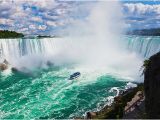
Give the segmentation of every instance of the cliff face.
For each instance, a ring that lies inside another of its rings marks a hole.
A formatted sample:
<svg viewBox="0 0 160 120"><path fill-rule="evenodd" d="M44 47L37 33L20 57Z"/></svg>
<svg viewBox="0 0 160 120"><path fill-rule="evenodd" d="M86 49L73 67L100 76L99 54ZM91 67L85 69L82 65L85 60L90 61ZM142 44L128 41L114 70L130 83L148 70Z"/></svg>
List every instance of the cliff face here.
<svg viewBox="0 0 160 120"><path fill-rule="evenodd" d="M145 69L144 76L144 82L145 98L145 107L148 119L149 118L160 118L160 52L156 54L151 57L150 58L148 63Z"/></svg>

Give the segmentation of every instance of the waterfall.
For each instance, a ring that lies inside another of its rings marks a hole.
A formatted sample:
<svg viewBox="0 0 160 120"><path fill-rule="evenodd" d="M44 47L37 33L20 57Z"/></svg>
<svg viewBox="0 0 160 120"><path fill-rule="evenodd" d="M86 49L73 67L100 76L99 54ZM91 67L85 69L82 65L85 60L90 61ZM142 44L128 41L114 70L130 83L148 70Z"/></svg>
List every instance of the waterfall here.
<svg viewBox="0 0 160 120"><path fill-rule="evenodd" d="M11 64L14 66L24 67L28 66L30 67L35 65L36 66L40 65L41 64L45 61L46 63L47 61L46 57L56 54L56 49L55 45L54 38L50 38L38 39L34 38L36 39L0 39L0 62L2 62L5 58ZM31 63L32 61L32 65Z"/></svg>
<svg viewBox="0 0 160 120"><path fill-rule="evenodd" d="M1 63L4 59L7 59L13 66L26 67L32 68L32 66L38 67L43 65L42 64L47 64L47 61L52 61L53 63L57 62L61 62L62 63L67 61L68 63L69 61L74 59L69 59L71 58L78 57L76 52L74 52L78 47L80 43L78 42L68 41L68 39L53 38L35 39L37 38L33 39L1 39L0 42L0 59ZM160 37L150 36L151 37L139 36L126 36L124 37L126 38L122 39L127 47L128 50L135 53L145 59L156 53L160 50ZM85 47L84 47L85 49L81 48L84 52L84 53L79 55L82 57L76 59L79 59L84 56L85 52L87 52ZM75 57L74 54L69 54L73 52L77 55ZM95 63L99 61L95 61L94 60L94 65ZM115 64L119 64L117 63L112 63ZM72 50L75 49L74 51ZM85 54L88 55L90 54ZM84 45L85 46L85 42Z"/></svg>
<svg viewBox="0 0 160 120"><path fill-rule="evenodd" d="M9 60L14 59L19 59L19 58L24 56L39 55L43 55L50 54L54 55L56 52L56 44L55 46L56 40L58 38L50 38L38 39L34 38L36 39L1 39L0 42L0 58L5 58ZM147 58L156 53L160 51L160 37L150 36L149 37L143 36L126 36L125 38L127 41L127 47L130 51L135 52L145 58Z"/></svg>
<svg viewBox="0 0 160 120"><path fill-rule="evenodd" d="M1 58L12 59L17 59L24 56L29 55L41 54L42 55L49 53L50 53L52 49L53 50L54 46L54 45L53 41L54 42L53 38L49 39L50 38L45 39L1 39L0 42L0 56ZM53 52L55 51L52 51Z"/></svg>
<svg viewBox="0 0 160 120"><path fill-rule="evenodd" d="M144 58L148 58L154 54L160 51L160 37L158 36L126 36L127 40L127 46L130 51L135 52L140 55L140 56Z"/></svg>
<svg viewBox="0 0 160 120"><path fill-rule="evenodd" d="M1 39L0 42L0 58L4 58L9 60L18 59L24 56L40 55L44 56L48 54L48 55L52 55L56 54L56 46L55 44L57 40L56 39L58 38L50 38L38 39L34 38L36 39ZM126 41L127 45L126 45L128 49L132 52L135 52L145 58L147 58L156 53L160 51L160 37L150 36L125 36Z"/></svg>

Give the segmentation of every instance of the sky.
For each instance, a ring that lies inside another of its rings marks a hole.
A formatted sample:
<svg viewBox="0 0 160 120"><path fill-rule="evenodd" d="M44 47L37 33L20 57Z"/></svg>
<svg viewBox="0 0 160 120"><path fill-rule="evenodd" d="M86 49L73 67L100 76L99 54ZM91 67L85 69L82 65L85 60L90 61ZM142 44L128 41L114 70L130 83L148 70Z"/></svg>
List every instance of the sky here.
<svg viewBox="0 0 160 120"><path fill-rule="evenodd" d="M71 23L75 19L82 19L86 17L90 8L86 5L90 4L94 1L90 0L81 2L77 1L73 1L63 0L64 1L56 0L0 0L0 29L3 30L10 30L20 32L25 34L29 34L51 35L59 30L64 28ZM131 30L136 29L140 29L159 28L160 26L160 1L158 0L120 0L122 6L122 10L124 17L125 25L126 29Z"/></svg>

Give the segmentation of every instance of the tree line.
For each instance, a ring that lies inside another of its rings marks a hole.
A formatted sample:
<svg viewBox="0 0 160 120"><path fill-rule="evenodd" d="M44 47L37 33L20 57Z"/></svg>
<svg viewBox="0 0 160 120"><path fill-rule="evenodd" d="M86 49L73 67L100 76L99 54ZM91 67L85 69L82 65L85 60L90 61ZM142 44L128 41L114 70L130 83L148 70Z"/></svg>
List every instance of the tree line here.
<svg viewBox="0 0 160 120"><path fill-rule="evenodd" d="M4 30L0 30L0 36L1 40L3 38L20 38L25 36L21 33L18 33L14 31Z"/></svg>

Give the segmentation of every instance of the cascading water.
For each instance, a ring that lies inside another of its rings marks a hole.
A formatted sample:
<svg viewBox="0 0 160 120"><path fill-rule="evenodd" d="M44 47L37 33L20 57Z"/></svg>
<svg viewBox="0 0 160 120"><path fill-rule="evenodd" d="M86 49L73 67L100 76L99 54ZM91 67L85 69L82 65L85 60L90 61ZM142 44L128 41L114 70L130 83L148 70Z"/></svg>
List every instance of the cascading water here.
<svg viewBox="0 0 160 120"><path fill-rule="evenodd" d="M36 119L43 118L48 119L57 118L72 118L84 115L86 111L93 111L101 109L106 104L110 104L116 94L115 90L124 89L129 82L134 81L140 81L139 74L139 69L142 65L142 61L133 51L137 47L136 51L141 54L148 57L153 54L155 49L157 50L159 46L156 47L153 42L147 42L144 40L135 40L135 37L124 37L122 42L119 38L119 33L123 24L119 2L115 1L113 2L95 2L92 9L89 9L89 14L86 18L72 21L73 22L64 32L67 37L61 38L30 39L4 39L0 40L1 57L8 60L11 65L19 69L24 67L31 70L32 74L25 74L22 72L12 73L8 75L3 75L3 72L0 72L0 119ZM70 75L78 71L82 73L78 80L71 81L67 80ZM55 64L51 67L47 67L47 62L49 61ZM32 70L34 67L37 71ZM123 45L124 42L127 45ZM128 51L133 50L132 52Z"/></svg>
<svg viewBox="0 0 160 120"><path fill-rule="evenodd" d="M8 59L10 58L14 60L15 59L19 59L20 57L32 55L40 54L42 55L52 53L52 55L55 50L54 48L54 51L49 51L52 50L53 50L54 45L53 42L54 39L50 39L46 38L48 39L1 39L0 42L1 57L8 58Z"/></svg>
<svg viewBox="0 0 160 120"><path fill-rule="evenodd" d="M160 37L158 36L126 36L128 43L127 48L128 46L128 49L134 52L135 52L144 58L148 58L152 55L160 51Z"/></svg>
<svg viewBox="0 0 160 120"><path fill-rule="evenodd" d="M51 55L55 55L56 53L56 46L54 44L57 42L54 42L54 38L50 39L49 38L45 39L38 39L34 38L36 39L1 39L0 42L0 60L3 61L5 59L11 63L11 65L16 67L18 68L23 66L23 65L21 66L19 65L26 61L26 65L24 65L24 67L27 67L27 65L29 65L28 67L34 66L31 62L32 62L33 59L37 60L37 64L44 61L46 62L47 60L47 56ZM27 64L27 63L31 63L29 64ZM35 67L39 67L37 66L35 66Z"/></svg>
<svg viewBox="0 0 160 120"><path fill-rule="evenodd" d="M110 46L104 46L105 41L100 41L100 46L96 44L89 48L88 47L91 41L84 39L86 41L79 41L82 43L72 41L72 38L66 38L68 39L62 38L46 38L44 39L6 39L0 41L1 51L1 61L5 59L7 59L12 66L17 68L21 70L21 68L26 68L31 70L34 68L45 68L48 61L49 62L53 63L56 65L73 64L77 64L77 66L76 67L81 69L86 68L91 70L92 71L96 70L101 71L106 71L114 74L118 74L123 76L134 77L135 75L136 74L132 74L137 71L137 70L136 66L134 69L133 65L138 65L135 60L135 64L131 65L127 62L122 62L125 60L129 61L130 60L135 59L135 56L130 55L129 56L127 52L122 53L119 51L108 48ZM104 55L103 51L107 52ZM130 65L131 69L128 69ZM92 39L92 36L91 38L88 39ZM115 58L117 57L118 59Z"/></svg>
<svg viewBox="0 0 160 120"><path fill-rule="evenodd" d="M58 52L56 44L57 43L57 38L52 38L38 39L34 38L36 39L1 39L0 42L0 56L2 60L4 58L11 61L20 59L22 57L27 56L42 55L40 56L52 55L56 55ZM124 38L126 42L125 43L127 47L127 49L133 52L135 52L145 58L147 58L156 53L160 51L160 37L158 36L125 36ZM59 38L58 38L59 41L61 39Z"/></svg>
<svg viewBox="0 0 160 120"><path fill-rule="evenodd" d="M128 78L128 73L123 76L123 74L118 75L114 72L116 68L118 73L122 71L122 69L115 67L113 71L109 69L96 68L80 64L75 64L65 67L67 66L62 65L58 67L49 68L45 70L41 69L42 63L46 64L48 60L54 63L61 62L65 62L61 59L67 58L63 55L65 54L70 55L70 53L64 52L66 45L65 43L73 43L67 39L57 38L46 38L44 39L6 39L0 40L1 52L1 56L9 61L10 63L19 68L24 66L30 68L37 67L40 71L36 76L32 74L26 74L20 73L10 74L6 76L0 74L0 98L1 96L0 105L0 118L7 118L5 119L13 118L17 119L46 118L72 118L76 116L82 116L86 111L93 110L98 110L102 108L105 104L109 104L113 101L113 97L117 95L116 91L111 91L115 86L117 90L121 89L125 89L128 82L133 79ZM68 81L68 77L75 71L80 71L82 75L81 76L78 81ZM69 60L75 60L72 56ZM70 44L71 48L76 47ZM72 53L71 56L75 54ZM35 73L36 71L31 72Z"/></svg>
<svg viewBox="0 0 160 120"><path fill-rule="evenodd" d="M43 71L43 70L35 76L18 73L7 76L0 75L0 98L1 96L0 105L0 118L7 118L5 119L13 118L17 119L20 118L24 118L28 119L35 118L73 118L76 116L83 116L85 112L90 110L95 111L101 109L105 104L109 104L117 94L113 89L114 87L117 90L121 89L125 89L126 86L131 79L127 77L122 74L118 75L111 73L111 71L102 71L99 69L87 70L87 68L82 68L85 66L81 66L77 66L67 67L63 66L59 67L54 67L50 69ZM6 39L0 40L1 54L2 57L5 58L11 62L14 61L19 61L14 65L23 66L29 66L28 62L33 62L29 65L36 66L37 62L40 61L57 60L53 58L63 51L64 46L61 44L64 43L62 39L58 38L47 38L43 39ZM155 50L159 49L160 42L158 41L158 37L152 37L152 39L141 37L129 36L125 36L124 39L126 43L126 48L143 56L145 54L149 55L154 54ZM82 74L81 78L77 81L72 82L67 80L70 74L78 70ZM144 47L148 44L148 48ZM50 58L47 56L55 56ZM25 57L25 60L21 59ZM151 41L149 43L148 39Z"/></svg>

